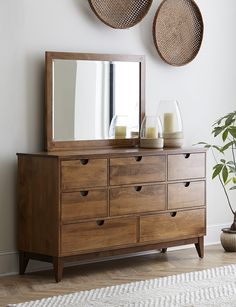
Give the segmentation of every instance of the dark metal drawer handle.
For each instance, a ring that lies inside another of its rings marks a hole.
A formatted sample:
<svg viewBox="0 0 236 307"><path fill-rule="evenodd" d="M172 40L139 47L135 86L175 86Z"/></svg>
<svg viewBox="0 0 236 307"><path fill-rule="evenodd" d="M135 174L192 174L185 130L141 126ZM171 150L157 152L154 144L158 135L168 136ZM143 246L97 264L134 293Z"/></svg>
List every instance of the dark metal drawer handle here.
<svg viewBox="0 0 236 307"><path fill-rule="evenodd" d="M188 159L190 157L190 153L188 153L184 155L185 159Z"/></svg>
<svg viewBox="0 0 236 307"><path fill-rule="evenodd" d="M80 163L83 165L89 164L88 163L89 159L80 159Z"/></svg>
<svg viewBox="0 0 236 307"><path fill-rule="evenodd" d="M142 156L138 156L134 158L136 159L135 160L138 162L140 162L142 160Z"/></svg>
<svg viewBox="0 0 236 307"><path fill-rule="evenodd" d="M105 222L104 220L100 220L96 221L96 222L98 226L102 226Z"/></svg>
<svg viewBox="0 0 236 307"><path fill-rule="evenodd" d="M135 191L140 192L142 190L142 186L136 186L134 187Z"/></svg>
<svg viewBox="0 0 236 307"><path fill-rule="evenodd" d="M172 212L170 213L171 217L175 217L177 214L177 212Z"/></svg>
<svg viewBox="0 0 236 307"><path fill-rule="evenodd" d="M184 185L185 187L189 187L190 186L190 182L185 182Z"/></svg>
<svg viewBox="0 0 236 307"><path fill-rule="evenodd" d="M81 196L85 197L86 196L88 195L89 191L80 191Z"/></svg>

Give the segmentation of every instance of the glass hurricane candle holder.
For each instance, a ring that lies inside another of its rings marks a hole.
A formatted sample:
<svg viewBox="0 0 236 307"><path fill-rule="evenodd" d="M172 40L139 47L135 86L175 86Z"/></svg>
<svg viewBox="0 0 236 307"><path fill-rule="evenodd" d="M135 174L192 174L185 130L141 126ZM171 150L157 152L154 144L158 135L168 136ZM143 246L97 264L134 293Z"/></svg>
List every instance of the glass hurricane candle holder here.
<svg viewBox="0 0 236 307"><path fill-rule="evenodd" d="M128 137L128 126L127 128L128 122L128 116L119 115L115 115L112 120L109 129L109 138L112 139L124 139Z"/></svg>
<svg viewBox="0 0 236 307"><path fill-rule="evenodd" d="M157 113L161 120L163 127L164 148L165 147L173 147L177 148L183 146L184 137L183 130L183 124L179 104L176 100L164 100L160 102Z"/></svg>
<svg viewBox="0 0 236 307"><path fill-rule="evenodd" d="M145 116L142 122L140 136L140 147L147 148L163 148L163 134L162 127L160 119L156 116Z"/></svg>

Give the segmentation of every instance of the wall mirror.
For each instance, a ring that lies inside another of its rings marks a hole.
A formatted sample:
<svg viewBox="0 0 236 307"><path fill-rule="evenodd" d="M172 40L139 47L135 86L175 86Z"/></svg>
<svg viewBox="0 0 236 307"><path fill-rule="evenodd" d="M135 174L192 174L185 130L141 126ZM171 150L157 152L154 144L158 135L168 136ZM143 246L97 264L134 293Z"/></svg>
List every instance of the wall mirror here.
<svg viewBox="0 0 236 307"><path fill-rule="evenodd" d="M53 52L46 52L46 150L50 151L57 150L71 150L83 148L109 147L132 146L138 145L139 141L139 134L141 121L144 115L144 86L145 64L144 56L73 53Z"/></svg>

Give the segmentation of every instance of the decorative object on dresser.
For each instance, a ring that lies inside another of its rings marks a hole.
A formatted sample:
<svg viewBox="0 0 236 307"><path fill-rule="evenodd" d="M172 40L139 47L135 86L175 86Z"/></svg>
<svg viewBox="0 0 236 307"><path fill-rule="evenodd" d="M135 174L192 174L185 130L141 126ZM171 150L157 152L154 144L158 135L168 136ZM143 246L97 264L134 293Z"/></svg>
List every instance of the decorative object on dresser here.
<svg viewBox="0 0 236 307"><path fill-rule="evenodd" d="M118 29L124 29L129 28L134 26L138 23L145 17L149 10L153 1L154 0L89 0L89 3L93 11L100 20L107 25L113 28Z"/></svg>
<svg viewBox="0 0 236 307"><path fill-rule="evenodd" d="M174 66L181 66L189 63L196 57L200 49L202 43L204 26L201 13L195 1L191 0L164 0L160 5L156 13L153 25L153 37L156 48L161 58L167 63Z"/></svg>
<svg viewBox="0 0 236 307"><path fill-rule="evenodd" d="M156 116L145 116L141 126L140 147L147 148L159 148L159 149L163 148L164 143L163 138L163 132L162 125L160 119Z"/></svg>
<svg viewBox="0 0 236 307"><path fill-rule="evenodd" d="M112 139L125 139L131 136L128 136L128 131L127 131L129 127L127 126L128 120L128 116L124 115L115 115L112 120L110 125L109 132L109 137ZM137 126L137 132L139 128Z"/></svg>
<svg viewBox="0 0 236 307"><path fill-rule="evenodd" d="M166 150L137 148L140 138L128 139L117 139L87 140L76 138L59 140L65 127L56 126L55 122L60 107L64 115L68 110L68 99L63 100L63 93L58 98L58 70L56 59L63 60L60 64L60 70L65 63L68 74L68 65L77 64L78 54L47 53L46 62L47 71L46 142L48 151L30 154L18 153L18 246L20 253L20 274L24 273L30 258L53 262L56 281L61 281L65 261L111 256L161 248L164 253L168 247L193 243L195 244L199 257L203 257L204 250L203 239L206 231L205 184L205 149L174 149ZM139 86L138 91L139 104L134 115L140 133L140 125L144 112L144 58L140 56L119 56L119 60L138 63ZM94 55L83 56L84 64L100 60L111 62L118 56ZM78 100L76 111L86 100ZM108 124L115 113L109 111ZM95 103L94 108L100 108L100 99ZM114 98L110 98L108 105L110 110ZM76 88L81 85L77 83L70 88ZM68 79L74 84L75 77ZM100 112L101 119L105 112ZM76 82L82 82L78 77Z"/></svg>
<svg viewBox="0 0 236 307"><path fill-rule="evenodd" d="M221 242L224 249L229 252L236 252L236 211L233 207L231 201L229 192L235 190L236 190L236 161L235 157L236 155L235 151L236 145L236 111L227 114L219 119L213 124L213 128L211 132L214 137L220 138L223 143L221 146L217 145L211 145L202 141L198 144L203 144L207 148L211 148L216 164L213 168L212 179L218 177L224 191L229 208L233 215L233 222L231 227L222 229L221 238ZM220 156L216 155L219 154Z"/></svg>
<svg viewBox="0 0 236 307"><path fill-rule="evenodd" d="M157 113L161 120L163 125L163 129L164 147L174 148L178 148L183 146L184 137L183 130L183 126L182 117L180 111L179 103L175 100L162 100L159 104Z"/></svg>

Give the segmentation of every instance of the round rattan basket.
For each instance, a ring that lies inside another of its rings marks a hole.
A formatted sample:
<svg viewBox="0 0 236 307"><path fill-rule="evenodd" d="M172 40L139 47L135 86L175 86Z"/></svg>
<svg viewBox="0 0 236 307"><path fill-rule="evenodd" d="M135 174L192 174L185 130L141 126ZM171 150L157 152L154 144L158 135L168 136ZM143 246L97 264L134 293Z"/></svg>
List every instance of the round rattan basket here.
<svg viewBox="0 0 236 307"><path fill-rule="evenodd" d="M134 26L138 23L144 18L148 11L151 6L153 0L89 0L89 4L96 15L102 22L109 26L113 28L120 29L124 29L129 28Z"/></svg>
<svg viewBox="0 0 236 307"><path fill-rule="evenodd" d="M155 45L159 54L164 61L169 64L175 66L181 66L189 63L195 58L199 51L202 43L204 27L202 16L197 4L192 0L164 0L159 7L156 13L153 25L153 36Z"/></svg>

